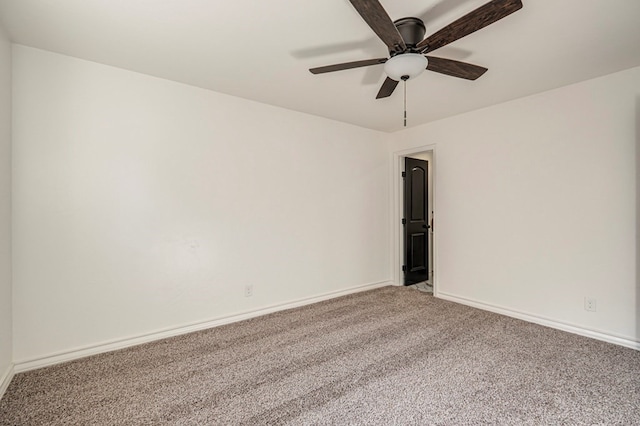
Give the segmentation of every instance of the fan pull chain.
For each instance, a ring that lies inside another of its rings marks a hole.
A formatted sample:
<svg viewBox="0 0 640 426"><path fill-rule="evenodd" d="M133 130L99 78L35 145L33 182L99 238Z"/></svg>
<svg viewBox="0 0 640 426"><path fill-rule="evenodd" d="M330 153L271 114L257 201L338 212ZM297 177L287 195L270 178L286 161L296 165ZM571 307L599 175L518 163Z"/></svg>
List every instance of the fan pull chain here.
<svg viewBox="0 0 640 426"><path fill-rule="evenodd" d="M407 79L404 79L403 77L404 96L404 127L407 127L407 117L406 98L407 100L406 91L406 87Z"/></svg>

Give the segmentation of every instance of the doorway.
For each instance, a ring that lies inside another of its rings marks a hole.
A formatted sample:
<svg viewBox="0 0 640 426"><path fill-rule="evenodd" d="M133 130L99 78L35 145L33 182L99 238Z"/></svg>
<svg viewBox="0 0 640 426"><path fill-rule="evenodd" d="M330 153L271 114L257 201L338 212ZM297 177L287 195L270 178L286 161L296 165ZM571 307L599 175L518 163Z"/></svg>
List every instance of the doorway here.
<svg viewBox="0 0 640 426"><path fill-rule="evenodd" d="M394 191L393 206L393 224L394 252L393 256L395 283L399 285L417 285L419 289L427 289L437 296L437 254L435 224L436 209L435 200L435 177L436 159L434 144L397 152L393 154L394 169L393 184ZM405 164L408 160L410 164L418 164L418 169L414 170L419 179L421 172L420 167L424 167L424 189L419 185L413 185L413 191L424 191L424 218L420 214L420 208L413 212L406 212L405 200L413 194L405 194L405 179L411 170L405 170ZM423 247L426 257L421 260L422 252L411 253L411 245L420 244L421 238L426 238L426 243ZM406 158L425 161L428 166L420 166L420 162L415 163ZM413 224L409 225L411 218L406 217L414 214ZM420 271L422 264L427 270Z"/></svg>
<svg viewBox="0 0 640 426"><path fill-rule="evenodd" d="M405 157L403 177L403 216L402 220L403 228L403 246L404 258L402 267L404 274L404 286L430 282L431 263L430 254L430 203L428 202L429 160L410 157Z"/></svg>

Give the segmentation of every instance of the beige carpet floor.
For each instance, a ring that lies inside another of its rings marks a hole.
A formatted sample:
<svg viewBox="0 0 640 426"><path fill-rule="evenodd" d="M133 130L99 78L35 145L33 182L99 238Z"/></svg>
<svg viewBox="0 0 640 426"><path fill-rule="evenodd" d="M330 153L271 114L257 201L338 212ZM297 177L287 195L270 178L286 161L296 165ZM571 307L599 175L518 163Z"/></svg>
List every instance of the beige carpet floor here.
<svg viewBox="0 0 640 426"><path fill-rule="evenodd" d="M437 299L413 288L385 287L217 328L168 339L16 375L0 403L0 424L5 425L464 425L494 424L505 425L640 425L640 352Z"/></svg>

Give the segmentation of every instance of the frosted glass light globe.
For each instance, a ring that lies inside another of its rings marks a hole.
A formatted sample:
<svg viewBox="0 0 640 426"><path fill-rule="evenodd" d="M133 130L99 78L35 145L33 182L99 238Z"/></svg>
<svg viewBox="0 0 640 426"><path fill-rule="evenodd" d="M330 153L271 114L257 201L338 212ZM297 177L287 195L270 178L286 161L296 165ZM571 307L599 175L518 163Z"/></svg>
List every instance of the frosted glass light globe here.
<svg viewBox="0 0 640 426"><path fill-rule="evenodd" d="M420 54L414 53L402 53L404 54L399 54L391 58L385 63L384 68L385 73L393 80L400 81L403 76L407 76L409 79L414 78L422 73L426 68L428 64L428 61L426 57Z"/></svg>

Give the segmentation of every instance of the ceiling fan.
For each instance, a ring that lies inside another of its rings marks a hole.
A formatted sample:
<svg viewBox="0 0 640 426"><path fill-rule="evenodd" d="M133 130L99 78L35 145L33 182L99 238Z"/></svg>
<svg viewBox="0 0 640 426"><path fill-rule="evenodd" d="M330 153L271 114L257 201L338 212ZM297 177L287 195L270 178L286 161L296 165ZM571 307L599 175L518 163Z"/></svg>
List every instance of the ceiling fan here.
<svg viewBox="0 0 640 426"><path fill-rule="evenodd" d="M418 18L410 17L392 21L378 0L349 0L357 11L376 34L389 48L389 58L376 58L312 68L308 71L314 74L319 74L380 64L384 64L387 76L375 99L388 97L393 93L400 80L406 81L417 76L426 69L432 71L464 79L475 80L488 70L484 67L459 61L431 56L427 54L485 27L501 19L522 8L522 0L493 0L462 17L428 37L424 38L426 31L423 21Z"/></svg>

